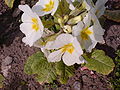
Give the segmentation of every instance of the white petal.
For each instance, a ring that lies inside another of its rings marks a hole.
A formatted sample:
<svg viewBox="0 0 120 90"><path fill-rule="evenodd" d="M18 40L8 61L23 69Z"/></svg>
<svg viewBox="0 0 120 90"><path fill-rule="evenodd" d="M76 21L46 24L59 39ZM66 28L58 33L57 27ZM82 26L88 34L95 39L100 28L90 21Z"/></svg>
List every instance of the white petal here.
<svg viewBox="0 0 120 90"><path fill-rule="evenodd" d="M105 31L101 26L96 16L94 15L96 14L91 13L92 15L92 19L94 24L93 27L94 33L98 34L99 35L104 35L104 31Z"/></svg>
<svg viewBox="0 0 120 90"><path fill-rule="evenodd" d="M54 7L52 11L51 15L54 15L58 7L59 3L59 1L58 0L54 0Z"/></svg>
<svg viewBox="0 0 120 90"><path fill-rule="evenodd" d="M70 10L75 10L75 6L74 8L73 4L70 4L69 6Z"/></svg>
<svg viewBox="0 0 120 90"><path fill-rule="evenodd" d="M51 53L50 53L47 59L48 59L48 62L59 62L61 59L63 52L62 54L61 50L57 50L59 51L55 51Z"/></svg>
<svg viewBox="0 0 120 90"><path fill-rule="evenodd" d="M30 7L26 4L27 5L20 5L18 6L20 10L24 11L22 12L29 14L27 15L32 15L33 13Z"/></svg>
<svg viewBox="0 0 120 90"><path fill-rule="evenodd" d="M44 32L39 30L38 32L35 31L29 35L23 38L22 40L26 45L33 46L34 43L39 39L40 39L43 33Z"/></svg>
<svg viewBox="0 0 120 90"><path fill-rule="evenodd" d="M56 39L53 44L48 48L51 49L58 49L64 46L65 45L69 44L70 43L73 41L73 36L70 34L60 34Z"/></svg>
<svg viewBox="0 0 120 90"><path fill-rule="evenodd" d="M78 41L76 37L74 37L73 46L75 47L75 51L78 55L82 55L83 53L82 49L79 42Z"/></svg>
<svg viewBox="0 0 120 90"><path fill-rule="evenodd" d="M44 53L45 57L48 57L50 53L51 52L47 50L43 47L42 49L41 47L41 51Z"/></svg>
<svg viewBox="0 0 120 90"><path fill-rule="evenodd" d="M62 58L64 63L68 66L70 66L76 63L78 64L82 63L81 62L79 58L80 57L77 53L73 52L71 55L69 52L65 52Z"/></svg>
<svg viewBox="0 0 120 90"><path fill-rule="evenodd" d="M106 10L105 3L109 0L97 0L95 7L96 5L95 9L96 7L97 16L98 18L102 15L104 14L105 8Z"/></svg>
<svg viewBox="0 0 120 90"><path fill-rule="evenodd" d="M77 36L80 35L80 31L83 29L84 25L81 21L77 24L78 25L73 26L72 31L73 36Z"/></svg>
<svg viewBox="0 0 120 90"><path fill-rule="evenodd" d="M88 12L84 18L83 21L85 25L85 27L86 27L90 26L91 22L91 14Z"/></svg>
<svg viewBox="0 0 120 90"><path fill-rule="evenodd" d="M48 41L45 46L46 49L50 50L52 48L50 48L54 42L55 41Z"/></svg>
<svg viewBox="0 0 120 90"><path fill-rule="evenodd" d="M87 52L91 52L94 47L95 49L95 47L97 43L97 41L94 41L90 39L90 38L89 36L88 40L81 40L79 37L78 40L79 40L81 45Z"/></svg>
<svg viewBox="0 0 120 90"><path fill-rule="evenodd" d="M21 17L22 21L23 22L27 22L25 23L31 22L32 18L31 16L26 13L23 13Z"/></svg>
<svg viewBox="0 0 120 90"><path fill-rule="evenodd" d="M44 16L45 14L49 14L51 12L45 12L41 10L45 7L43 7L40 5L34 5L32 8L32 10L38 14L40 16ZM43 0L41 0L41 1L42 1Z"/></svg>
<svg viewBox="0 0 120 90"><path fill-rule="evenodd" d="M20 26L20 30L27 36L34 32L34 30L32 28L32 23L22 23Z"/></svg>

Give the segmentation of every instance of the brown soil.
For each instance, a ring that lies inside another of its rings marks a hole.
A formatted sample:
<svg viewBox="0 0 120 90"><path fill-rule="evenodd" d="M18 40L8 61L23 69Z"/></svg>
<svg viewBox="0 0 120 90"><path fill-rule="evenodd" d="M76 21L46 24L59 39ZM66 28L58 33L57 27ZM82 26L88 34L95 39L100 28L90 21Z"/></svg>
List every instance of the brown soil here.
<svg viewBox="0 0 120 90"><path fill-rule="evenodd" d="M1 73L5 78L4 83L2 90L43 90L45 89L45 85L41 85L37 82L36 82L34 78L36 76L32 75L28 75L23 72L24 65L28 57L39 50L38 48L37 48L26 46L25 45L21 40L23 38L24 34L21 33L19 29L21 13L19 9L17 7L20 3L24 4L25 2L25 0L16 0L14 5L13 9L9 9L4 3L3 0L0 0L0 59ZM80 66L75 72L75 75L69 79L67 84L65 85L61 85L60 83L56 82L60 90L111 90L110 87L110 83L107 81L109 80L108 76L106 76L99 74L95 72L92 75L90 70L81 70ZM114 59L116 55L115 56L115 51L119 48L120 44L120 23L117 23L106 19L105 26L106 31L104 36L106 44L103 45L99 44L96 47L96 48L104 50L106 53L108 55ZM26 0L26 4L27 3L32 6L37 0L32 1L30 0ZM108 7L110 7L114 5L113 3L114 3L118 2L118 0L116 1L114 0L114 2L113 1L109 2L111 3L111 6ZM55 88L53 89L51 85L49 84L47 84L49 88L52 88L52 89L49 90L57 90ZM4 62L5 64L2 63ZM4 69L5 67L5 71Z"/></svg>

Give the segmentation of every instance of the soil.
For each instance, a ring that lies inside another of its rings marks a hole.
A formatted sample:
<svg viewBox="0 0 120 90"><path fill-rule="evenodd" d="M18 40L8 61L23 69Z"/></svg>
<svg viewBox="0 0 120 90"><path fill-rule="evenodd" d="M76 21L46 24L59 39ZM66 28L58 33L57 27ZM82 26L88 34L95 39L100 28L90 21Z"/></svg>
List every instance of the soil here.
<svg viewBox="0 0 120 90"><path fill-rule="evenodd" d="M21 11L17 8L19 4L24 4L26 3L30 5L30 6L34 5L37 0L15 0L14 7L11 9L7 7L4 3L4 0L0 0L0 68L1 66L0 72L5 78L4 82L3 80L4 85L2 89L3 90L45 90L46 85L48 88L49 86L49 90L55 90L58 88L53 88L51 84L47 84L43 85L39 84L34 78L36 76L32 75L28 75L23 72L25 61L26 63L26 59L34 53L38 51L39 51L39 49L34 47L25 46L25 44L21 41L24 36L24 35L19 29L21 15ZM111 75L106 76L96 73L98 72L93 72L87 69L83 70L82 69L81 67L78 67L75 72L75 75L69 79L67 84L63 85L57 82L55 82L58 86L59 90L112 90L110 86L109 79L114 73L109 74ZM110 20L106 20L104 26L104 27L106 31L104 37L106 43L104 44L97 44L96 48L99 49L104 50L108 56L109 56L114 59L116 57L115 52L118 49L120 49L120 23L115 22ZM108 4L107 2L109 8L113 10L120 9L118 2L119 4L120 2L120 0L109 0ZM117 8L116 6L117 4Z"/></svg>

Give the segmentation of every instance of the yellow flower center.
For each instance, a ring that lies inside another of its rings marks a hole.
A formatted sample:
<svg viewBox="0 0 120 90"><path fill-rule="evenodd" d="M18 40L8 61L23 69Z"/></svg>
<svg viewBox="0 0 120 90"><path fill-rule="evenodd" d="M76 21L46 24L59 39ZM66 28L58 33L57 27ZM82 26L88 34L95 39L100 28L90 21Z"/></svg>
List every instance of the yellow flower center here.
<svg viewBox="0 0 120 90"><path fill-rule="evenodd" d="M40 27L39 26L37 18L32 18L32 24L33 22L32 26L32 30L33 29L36 31L38 31Z"/></svg>
<svg viewBox="0 0 120 90"><path fill-rule="evenodd" d="M81 35L82 40L88 40L88 36L94 32L91 32L88 28L88 27L84 29L80 32L81 34Z"/></svg>
<svg viewBox="0 0 120 90"><path fill-rule="evenodd" d="M66 51L70 53L71 55L73 53L74 49L74 47L72 43L68 43L70 44L65 45L61 48L62 52L66 52Z"/></svg>
<svg viewBox="0 0 120 90"><path fill-rule="evenodd" d="M51 1L47 4L45 4L45 8L44 8L41 10L47 12L52 10L54 7L54 1L53 0L49 0Z"/></svg>

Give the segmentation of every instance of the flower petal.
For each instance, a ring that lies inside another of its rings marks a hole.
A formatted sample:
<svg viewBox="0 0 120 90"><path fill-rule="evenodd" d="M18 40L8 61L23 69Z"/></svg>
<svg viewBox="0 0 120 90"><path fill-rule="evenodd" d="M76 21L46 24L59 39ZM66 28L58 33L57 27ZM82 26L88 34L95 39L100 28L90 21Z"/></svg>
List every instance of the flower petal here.
<svg viewBox="0 0 120 90"><path fill-rule="evenodd" d="M20 26L20 30L27 36L34 32L34 30L32 30L32 23L22 23Z"/></svg>
<svg viewBox="0 0 120 90"><path fill-rule="evenodd" d="M34 43L39 39L40 39L43 33L44 32L39 30L38 32L35 31L23 38L22 41L27 45L28 43L29 46L33 46Z"/></svg>
<svg viewBox="0 0 120 90"><path fill-rule="evenodd" d="M18 8L24 12L31 16L32 14L33 16L33 13L30 7L26 4L27 5L19 5Z"/></svg>
<svg viewBox="0 0 120 90"><path fill-rule="evenodd" d="M79 56L83 54L83 52L79 42L78 41L76 37L74 37L73 46L75 47L75 51Z"/></svg>
<svg viewBox="0 0 120 90"><path fill-rule="evenodd" d="M59 51L55 51L49 54L47 58L48 60L48 62L59 62L61 59L63 52L62 54L61 50L57 50Z"/></svg>
<svg viewBox="0 0 120 90"><path fill-rule="evenodd" d="M73 36L77 36L80 35L80 31L83 29L84 25L82 21L80 21L77 25L73 26L72 31Z"/></svg>
<svg viewBox="0 0 120 90"><path fill-rule="evenodd" d="M50 53L51 52L47 50L43 47L42 49L41 47L41 51L44 53L45 57L48 57Z"/></svg>
<svg viewBox="0 0 120 90"><path fill-rule="evenodd" d="M59 2L60 1L56 0L54 2L54 7L51 14L53 16L55 13L58 7L59 3Z"/></svg>
<svg viewBox="0 0 120 90"><path fill-rule="evenodd" d="M97 0L96 5L95 3L96 13L97 11L96 15L98 18L102 15L104 14L105 8L106 10L105 3L109 0Z"/></svg>
<svg viewBox="0 0 120 90"><path fill-rule="evenodd" d="M80 58L79 60L79 55L78 54L74 52L71 54L69 52L65 52L62 58L64 63L68 66L70 66L76 63L79 64L81 63Z"/></svg>
<svg viewBox="0 0 120 90"><path fill-rule="evenodd" d="M43 15L47 14L51 12L46 12L42 11L43 8L45 8L40 5L34 5L32 8L32 10L38 14L40 16L45 16ZM41 1L42 1L43 0L41 0Z"/></svg>
<svg viewBox="0 0 120 90"><path fill-rule="evenodd" d="M51 43L51 47L50 45L49 49L58 49L64 46L65 45L66 45L72 42L73 40L73 36L70 34L60 34L56 39L52 45Z"/></svg>

